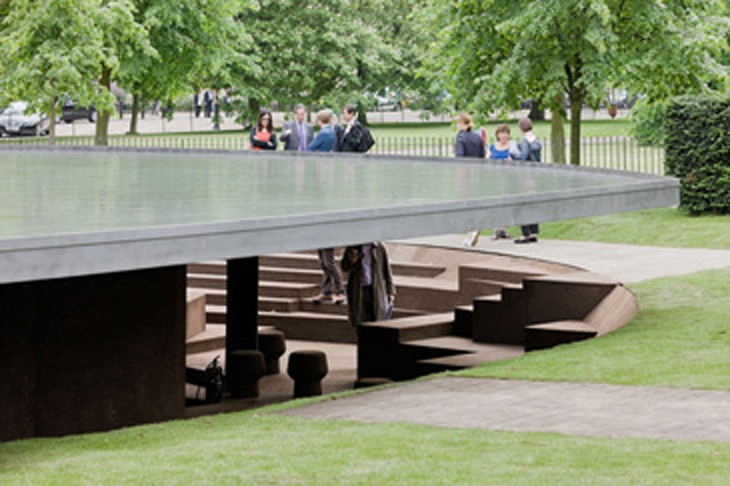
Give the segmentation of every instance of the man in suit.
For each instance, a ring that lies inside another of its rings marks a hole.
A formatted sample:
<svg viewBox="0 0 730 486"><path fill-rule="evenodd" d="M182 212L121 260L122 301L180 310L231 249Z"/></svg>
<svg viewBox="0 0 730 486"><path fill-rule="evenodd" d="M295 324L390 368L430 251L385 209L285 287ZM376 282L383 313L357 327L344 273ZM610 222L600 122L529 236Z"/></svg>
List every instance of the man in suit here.
<svg viewBox="0 0 730 486"><path fill-rule="evenodd" d="M313 126L305 121L305 116L306 112L303 104L297 104L293 113L295 121L285 122L280 139L284 142L284 150L305 151L314 138Z"/></svg>

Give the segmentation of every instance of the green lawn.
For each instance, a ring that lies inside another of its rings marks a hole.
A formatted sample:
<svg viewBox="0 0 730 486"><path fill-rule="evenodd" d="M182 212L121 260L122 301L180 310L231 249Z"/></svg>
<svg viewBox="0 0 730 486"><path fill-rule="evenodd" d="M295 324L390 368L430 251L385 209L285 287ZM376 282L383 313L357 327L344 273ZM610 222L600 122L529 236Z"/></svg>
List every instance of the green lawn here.
<svg viewBox="0 0 730 486"><path fill-rule="evenodd" d="M320 421L255 412L248 412L58 439L36 439L0 445L0 483L9 485L68 484L245 484L380 485L573 484L579 485L652 484L726 484L730 471L730 444L688 443L655 440L573 437L554 434L463 430L403 424L364 424L341 421Z"/></svg>
<svg viewBox="0 0 730 486"><path fill-rule="evenodd" d="M599 339L580 342L539 352L530 353L519 359L493 363L458 373L465 376L538 380L567 381L730 390L730 300L730 269L707 271L687 276L658 279L628 286L638 297L640 310L632 322L622 328Z"/></svg>
<svg viewBox="0 0 730 486"><path fill-rule="evenodd" d="M730 250L730 215L691 217L674 208L661 208L657 209L554 222L541 225L541 237L548 239L559 239L672 247L722 249ZM513 234L517 234L518 230L513 228Z"/></svg>

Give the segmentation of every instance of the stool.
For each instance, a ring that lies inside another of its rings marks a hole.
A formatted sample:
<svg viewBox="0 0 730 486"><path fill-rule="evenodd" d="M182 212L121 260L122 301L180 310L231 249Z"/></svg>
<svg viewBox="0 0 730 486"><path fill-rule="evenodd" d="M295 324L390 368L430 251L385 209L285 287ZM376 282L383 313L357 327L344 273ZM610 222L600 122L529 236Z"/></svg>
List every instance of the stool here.
<svg viewBox="0 0 730 486"><path fill-rule="evenodd" d="M256 350L237 350L230 353L227 365L227 384L232 397L239 398L255 398L259 396L258 380L265 374L265 363L263 353Z"/></svg>
<svg viewBox="0 0 730 486"><path fill-rule="evenodd" d="M354 388L357 389L379 386L389 384L394 382L390 378L374 377L365 377L357 380L354 385Z"/></svg>
<svg viewBox="0 0 730 486"><path fill-rule="evenodd" d="M284 333L274 330L267 330L261 332L258 337L259 349L264 355L266 375L280 374L279 358L283 355L286 349Z"/></svg>
<svg viewBox="0 0 730 486"><path fill-rule="evenodd" d="M326 375L328 371L326 356L324 352L311 350L294 351L289 357L287 373L294 381L294 397L297 398L313 396L318 396L322 394L321 381Z"/></svg>

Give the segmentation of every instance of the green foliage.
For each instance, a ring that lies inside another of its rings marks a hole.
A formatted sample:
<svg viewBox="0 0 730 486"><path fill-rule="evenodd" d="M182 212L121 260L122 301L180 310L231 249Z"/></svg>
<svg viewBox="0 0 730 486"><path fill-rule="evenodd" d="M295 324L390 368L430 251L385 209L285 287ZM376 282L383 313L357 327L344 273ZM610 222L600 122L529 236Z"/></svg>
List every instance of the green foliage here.
<svg viewBox="0 0 730 486"><path fill-rule="evenodd" d="M6 99L0 101L5 102L11 99L26 99L36 107L48 112L51 105L58 106L59 98L65 93L73 93L80 102L88 103L94 95L95 87L93 81L97 75L103 49L103 35L88 19L86 12L97 8L95 0L75 0L72 4L65 0L50 0L46 2L36 2L28 0L13 0L0 43L1 63L7 74L0 79Z"/></svg>
<svg viewBox="0 0 730 486"><path fill-rule="evenodd" d="M630 115L630 132L642 145L663 146L665 138L664 124L667 106L666 102L660 101L652 103L641 100L632 107Z"/></svg>
<svg viewBox="0 0 730 486"><path fill-rule="evenodd" d="M667 109L666 128L666 173L681 179L681 206L693 214L730 214L730 139L727 135L730 131L730 97L682 97L670 102Z"/></svg>
<svg viewBox="0 0 730 486"><path fill-rule="evenodd" d="M707 89L709 84L723 85L727 77L726 68L713 57L723 48L728 23L717 0L705 2L617 2L606 0L526 0L506 2L459 1L435 1L434 28L438 33L437 46L439 55L433 61L434 69L440 69L451 78L449 87L460 109L472 109L485 116L495 110L514 109L520 99L560 100L564 94L571 104L571 163L579 163L580 110L584 102L594 106L603 98L606 88L616 85L625 87L636 93L645 93L651 101L664 99L670 95Z"/></svg>
<svg viewBox="0 0 730 486"><path fill-rule="evenodd" d="M705 215L700 217L688 216L687 212L674 208L661 208L657 209L553 222L541 225L541 235L547 239L575 240L638 245L665 246L687 248L701 248L724 249L730 248L730 216Z"/></svg>

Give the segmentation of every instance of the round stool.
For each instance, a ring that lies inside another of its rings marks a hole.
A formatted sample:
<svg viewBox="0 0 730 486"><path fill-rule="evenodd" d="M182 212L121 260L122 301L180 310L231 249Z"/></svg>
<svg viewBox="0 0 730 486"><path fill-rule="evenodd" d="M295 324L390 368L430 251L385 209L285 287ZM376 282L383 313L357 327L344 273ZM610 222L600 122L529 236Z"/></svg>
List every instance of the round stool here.
<svg viewBox="0 0 730 486"><path fill-rule="evenodd" d="M294 398L314 396L322 395L321 381L326 375L328 371L327 360L324 352L311 350L294 351L289 356L287 371L288 375L294 380Z"/></svg>
<svg viewBox="0 0 730 486"><path fill-rule="evenodd" d="M366 388L384 385L392 383L394 381L388 378L376 377L365 377L357 380L354 385L354 389Z"/></svg>
<svg viewBox="0 0 730 486"><path fill-rule="evenodd" d="M284 333L274 330L267 330L261 332L258 337L259 349L264 355L266 372L267 376L280 373L279 359L284 353L286 349Z"/></svg>
<svg viewBox="0 0 730 486"><path fill-rule="evenodd" d="M259 396L258 380L265 374L265 363L263 353L256 350L237 350L230 353L227 365L227 384L232 397L239 398L254 398Z"/></svg>

